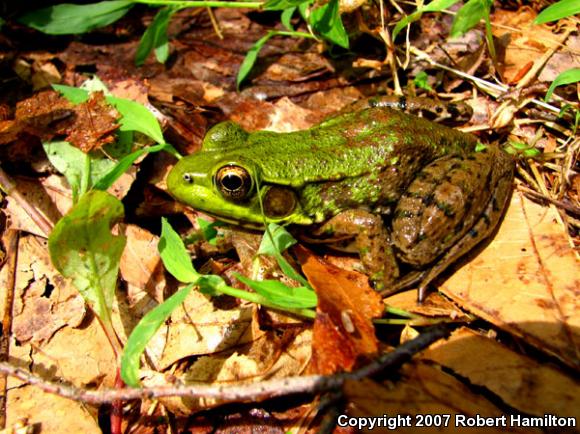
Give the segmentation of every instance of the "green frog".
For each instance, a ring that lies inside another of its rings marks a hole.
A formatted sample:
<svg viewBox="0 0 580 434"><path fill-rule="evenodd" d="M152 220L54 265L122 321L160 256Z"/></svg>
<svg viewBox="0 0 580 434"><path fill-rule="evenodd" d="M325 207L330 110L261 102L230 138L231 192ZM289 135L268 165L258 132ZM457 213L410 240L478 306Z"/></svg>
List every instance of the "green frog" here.
<svg viewBox="0 0 580 434"><path fill-rule="evenodd" d="M496 145L484 145L474 136L398 111L387 106L374 104L367 108L337 115L307 130L285 133L262 131L249 133L231 121L220 123L209 130L198 153L182 158L169 173L167 181L168 190L176 199L220 220L248 227L261 227L268 222L307 226L309 238L329 242L334 246L356 251L360 257L362 266L376 289L386 295L412 283L418 283L420 301L424 298L427 285L453 262L491 234L498 223L510 195L514 170L514 161Z"/></svg>

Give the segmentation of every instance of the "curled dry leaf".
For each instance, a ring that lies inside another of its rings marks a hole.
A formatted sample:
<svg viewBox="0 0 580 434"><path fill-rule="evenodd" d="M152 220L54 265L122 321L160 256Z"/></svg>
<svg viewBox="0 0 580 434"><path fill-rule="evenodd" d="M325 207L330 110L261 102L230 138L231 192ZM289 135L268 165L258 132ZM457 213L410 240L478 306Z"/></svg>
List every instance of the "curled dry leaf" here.
<svg viewBox="0 0 580 434"><path fill-rule="evenodd" d="M379 350L372 319L381 315L384 310L380 295L370 288L367 278L359 273L338 268L324 261L302 247L296 249L304 273L315 290L318 297L317 313L313 329L312 359L310 369L313 373L330 374L345 370L350 372L361 358L373 356Z"/></svg>
<svg viewBox="0 0 580 434"><path fill-rule="evenodd" d="M496 237L477 257L457 271L440 287L441 291L463 307L501 328L524 339L529 343L546 352L553 354L572 367L580 368L580 311L578 304L577 291L580 286L578 258L569 245L565 232L557 223L556 209L543 207L528 200L522 194L515 192L503 222Z"/></svg>
<svg viewBox="0 0 580 434"><path fill-rule="evenodd" d="M466 328L463 328L454 332L448 340L436 343L423 353L423 357L434 361L452 370L463 378L468 379L471 384L483 387L492 392L506 404L522 413L538 416L552 414L563 417L572 417L580 418L580 388L578 382L553 365L539 362L529 357L519 354L496 341L478 334ZM485 357L477 357L476 354L485 354Z"/></svg>

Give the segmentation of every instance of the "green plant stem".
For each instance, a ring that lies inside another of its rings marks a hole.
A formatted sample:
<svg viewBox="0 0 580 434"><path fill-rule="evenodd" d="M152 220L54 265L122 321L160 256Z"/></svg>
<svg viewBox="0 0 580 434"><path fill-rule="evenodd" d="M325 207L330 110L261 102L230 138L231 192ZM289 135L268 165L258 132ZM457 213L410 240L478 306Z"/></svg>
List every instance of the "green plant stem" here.
<svg viewBox="0 0 580 434"><path fill-rule="evenodd" d="M134 0L135 3L145 4L155 6L173 6L178 8L199 7L215 7L238 8L250 8L257 9L262 7L264 3L262 2L248 2L226 1L220 1L212 0L208 1L196 0L191 1L171 0Z"/></svg>
<svg viewBox="0 0 580 434"><path fill-rule="evenodd" d="M315 311L311 309L293 309L283 308L271 302L259 294L231 287L225 285L223 286L219 286L215 289L224 294L228 295L268 307L273 309L280 310L302 316L307 318L314 319L316 315Z"/></svg>

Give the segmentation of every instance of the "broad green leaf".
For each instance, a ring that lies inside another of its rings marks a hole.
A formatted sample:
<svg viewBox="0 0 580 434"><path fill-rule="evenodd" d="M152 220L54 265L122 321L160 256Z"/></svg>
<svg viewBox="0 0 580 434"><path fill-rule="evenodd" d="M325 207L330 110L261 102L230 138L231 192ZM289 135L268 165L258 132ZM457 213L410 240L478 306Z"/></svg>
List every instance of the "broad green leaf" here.
<svg viewBox="0 0 580 434"><path fill-rule="evenodd" d="M169 22L176 9L174 8L164 7L159 10L154 19L142 36L135 57L135 63L138 65L142 65L151 51L155 48L157 56L157 60L161 63L165 63L168 56L168 41L167 30Z"/></svg>
<svg viewBox="0 0 580 434"><path fill-rule="evenodd" d="M550 86L548 90L544 99L546 102L550 99L556 87L572 83L579 82L580 80L580 68L573 68L565 71L559 74L554 80Z"/></svg>
<svg viewBox="0 0 580 434"><path fill-rule="evenodd" d="M283 10L297 6L304 3L311 4L313 0L267 0L262 8L265 10Z"/></svg>
<svg viewBox="0 0 580 434"><path fill-rule="evenodd" d="M457 37L462 35L477 25L489 12L484 0L469 0L457 13L453 22L450 34L451 37Z"/></svg>
<svg viewBox="0 0 580 434"><path fill-rule="evenodd" d="M335 44L347 49L349 48L349 42L348 35L343 25L339 10L339 4L338 0L330 0L328 3L312 11L309 18L309 22L316 31L326 39Z"/></svg>
<svg viewBox="0 0 580 434"><path fill-rule="evenodd" d="M139 369L140 359L148 343L161 326L178 306L182 304L191 291L194 285L190 284L174 294L162 303L155 307L144 316L133 330L126 343L121 359L121 376L123 380L128 386L135 387L140 387L139 374Z"/></svg>
<svg viewBox="0 0 580 434"><path fill-rule="evenodd" d="M559 20L559 19L575 15L580 13L580 1L576 0L562 0L558 2L551 5L545 9L538 15L534 21L535 24L542 24L548 22Z"/></svg>
<svg viewBox="0 0 580 434"><path fill-rule="evenodd" d="M304 287L291 288L279 281L275 280L254 281L236 273L235 277L272 303L282 308L290 309L309 308L315 307L317 303L317 298L316 294L312 289Z"/></svg>
<svg viewBox="0 0 580 434"><path fill-rule="evenodd" d="M120 126L121 131L138 131L150 137L158 143L165 143L160 126L157 120L151 112L142 105L134 101L126 99L114 97L107 97L106 100L116 108L121 113Z"/></svg>
<svg viewBox="0 0 580 434"><path fill-rule="evenodd" d="M90 97L89 92L85 90L80 88L63 85L55 84L51 84L52 88L60 93L68 100L74 104L79 104L88 101L89 97Z"/></svg>
<svg viewBox="0 0 580 434"><path fill-rule="evenodd" d="M116 164L110 161L111 165L107 171L101 174L98 180L95 181L93 187L99 190L107 190L134 162L144 154L157 152L166 148L166 144L159 144L157 145L140 149L132 153L127 155L117 162Z"/></svg>
<svg viewBox="0 0 580 434"><path fill-rule="evenodd" d="M434 0L422 8L419 9L411 14L406 16L398 22L393 30L393 41L401 30L409 24L416 21L420 18L423 13L430 12L438 12L448 8L460 0Z"/></svg>
<svg viewBox="0 0 580 434"><path fill-rule="evenodd" d="M58 221L48 239L48 244L51 260L56 269L65 277L70 278L90 307L106 326L110 328L110 313L114 298L120 260L126 241L125 235L112 235L111 227L124 216L123 204L113 196L105 192L94 190L83 195L75 206L63 217Z"/></svg>
<svg viewBox="0 0 580 434"><path fill-rule="evenodd" d="M43 143L43 147L49 160L56 169L65 176L72 190L74 200L81 193L88 191L94 184L97 180L110 170L114 168L115 163L103 156L97 156L85 153L65 141L57 141ZM88 184L83 185L83 180L88 180ZM87 167L87 159L89 160Z"/></svg>
<svg viewBox="0 0 580 434"><path fill-rule="evenodd" d="M88 32L96 28L103 27L116 21L126 14L133 6L135 2L124 0L113 0L83 5L69 4L64 3L33 11L25 14L20 17L18 21L26 25L44 33L57 35L70 34L78 34Z"/></svg>
<svg viewBox="0 0 580 434"><path fill-rule="evenodd" d="M175 278L184 283L195 283L201 276L194 268L192 264L191 259L180 237L173 229L166 219L162 217L162 228L161 237L159 241L158 247L164 266Z"/></svg>
<svg viewBox="0 0 580 434"><path fill-rule="evenodd" d="M257 57L260 51L267 42L275 33L273 32L268 32L265 36L259 39L248 51L242 63L238 72L236 83L239 90L240 85L247 77L249 73L253 67L257 59Z"/></svg>

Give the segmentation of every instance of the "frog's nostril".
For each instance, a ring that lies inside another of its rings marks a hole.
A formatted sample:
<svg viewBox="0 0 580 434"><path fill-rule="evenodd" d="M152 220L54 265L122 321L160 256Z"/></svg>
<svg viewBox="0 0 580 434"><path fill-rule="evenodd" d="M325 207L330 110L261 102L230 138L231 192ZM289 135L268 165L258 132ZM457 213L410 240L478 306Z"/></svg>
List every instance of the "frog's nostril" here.
<svg viewBox="0 0 580 434"><path fill-rule="evenodd" d="M188 183L192 183L193 182L193 178L192 178L191 174L187 173L184 173L183 176L183 180Z"/></svg>

